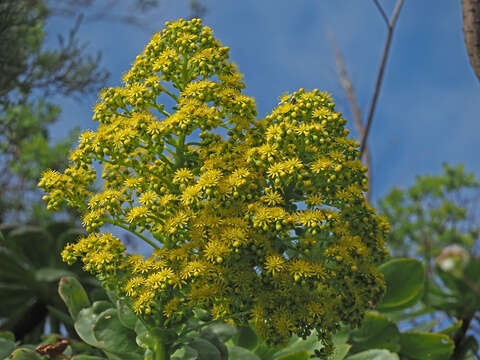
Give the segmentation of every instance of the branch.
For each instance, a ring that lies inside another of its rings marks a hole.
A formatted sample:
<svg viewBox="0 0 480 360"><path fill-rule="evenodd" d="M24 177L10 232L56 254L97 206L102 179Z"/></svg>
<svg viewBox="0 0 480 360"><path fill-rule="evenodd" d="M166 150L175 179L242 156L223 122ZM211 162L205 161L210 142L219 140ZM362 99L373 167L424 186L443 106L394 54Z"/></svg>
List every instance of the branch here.
<svg viewBox="0 0 480 360"><path fill-rule="evenodd" d="M118 221L113 220L108 218L103 218L104 221L124 229L135 235L153 247L153 248L158 250L159 248L155 243L141 234L132 229L127 225Z"/></svg>
<svg viewBox="0 0 480 360"><path fill-rule="evenodd" d="M462 0L462 8L463 24L464 40L471 65L478 79L480 80L480 0Z"/></svg>
<svg viewBox="0 0 480 360"><path fill-rule="evenodd" d="M367 119L366 127L364 135L361 143L360 152L360 156L361 158L365 150L368 137L376 105L380 91L382 81L387 59L389 52L394 29L401 9L403 4L403 0L398 0L394 9L392 17L388 24L388 32L381 63L377 77L376 85L371 104Z"/></svg>
<svg viewBox="0 0 480 360"><path fill-rule="evenodd" d="M359 105L355 95L352 83L347 74L345 63L338 48L335 43L332 34L329 38L335 60L336 65L339 75L341 84L345 92L352 111L355 126L360 138L363 139L365 134L365 129L362 122L362 117ZM365 153L365 164L368 170L367 176L368 180L368 190L366 194L367 200L370 200L372 185L372 179L371 158L370 151L367 149Z"/></svg>
<svg viewBox="0 0 480 360"><path fill-rule="evenodd" d="M389 24L389 21L387 16L383 8L379 2L377 1L379 0L373 0L374 3L384 20L388 28Z"/></svg>

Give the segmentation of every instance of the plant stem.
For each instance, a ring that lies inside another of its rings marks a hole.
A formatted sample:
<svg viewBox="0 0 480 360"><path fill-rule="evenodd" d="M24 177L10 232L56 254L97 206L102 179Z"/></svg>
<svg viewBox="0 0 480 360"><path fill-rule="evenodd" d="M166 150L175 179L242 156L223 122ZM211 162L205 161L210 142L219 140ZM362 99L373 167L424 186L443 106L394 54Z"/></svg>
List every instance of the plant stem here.
<svg viewBox="0 0 480 360"><path fill-rule="evenodd" d="M155 243L141 234L133 230L132 230L126 225L117 221L112 220L107 218L103 218L104 221L120 227L134 234L141 239L150 245L154 248L158 250L159 248Z"/></svg>
<svg viewBox="0 0 480 360"><path fill-rule="evenodd" d="M182 167L184 162L184 156L185 138L186 138L185 134L179 134L178 139L175 157L176 157L175 161L175 165L177 169L178 169Z"/></svg>
<svg viewBox="0 0 480 360"><path fill-rule="evenodd" d="M165 346L164 340L160 337L155 337L155 346L154 344L155 350L155 360L168 360L171 358L170 357Z"/></svg>

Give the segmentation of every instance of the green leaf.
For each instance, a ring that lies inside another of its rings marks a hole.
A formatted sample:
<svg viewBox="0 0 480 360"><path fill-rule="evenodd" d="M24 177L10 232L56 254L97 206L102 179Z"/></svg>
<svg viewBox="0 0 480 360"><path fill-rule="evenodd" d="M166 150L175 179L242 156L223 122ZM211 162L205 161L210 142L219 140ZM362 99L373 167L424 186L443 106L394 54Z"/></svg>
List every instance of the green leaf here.
<svg viewBox="0 0 480 360"><path fill-rule="evenodd" d="M90 355L77 355L73 357L72 356L71 360L105 360L105 358L103 357L94 356Z"/></svg>
<svg viewBox="0 0 480 360"><path fill-rule="evenodd" d="M361 327L351 332L352 352L355 353L370 349L387 349L396 352L400 349L400 345L399 341L400 337L400 333L396 325L385 316L380 314L372 313L367 313Z"/></svg>
<svg viewBox="0 0 480 360"><path fill-rule="evenodd" d="M105 350L104 351L105 354L109 360L125 360L125 358L123 354L120 354L109 352ZM137 359L139 358L134 358Z"/></svg>
<svg viewBox="0 0 480 360"><path fill-rule="evenodd" d="M221 341L225 343L237 333L237 328L227 323L215 323L207 327L207 329L217 335L217 336L220 340Z"/></svg>
<svg viewBox="0 0 480 360"><path fill-rule="evenodd" d="M0 338L0 359L3 359L10 355L15 348L15 342L9 339L4 338Z"/></svg>
<svg viewBox="0 0 480 360"><path fill-rule="evenodd" d="M277 357L276 360L309 360L310 356L308 352L304 350L298 352L289 354L288 355L284 355L280 357Z"/></svg>
<svg viewBox="0 0 480 360"><path fill-rule="evenodd" d="M59 283L58 292L60 296L65 303L74 321L76 321L78 315L81 310L90 307L90 302L86 293L84 289L80 283L76 278L72 277L63 277Z"/></svg>
<svg viewBox="0 0 480 360"><path fill-rule="evenodd" d="M198 360L221 360L221 354L219 350L210 342L206 340L201 338L197 338L192 340L188 345L198 352Z"/></svg>
<svg viewBox="0 0 480 360"><path fill-rule="evenodd" d="M443 330L438 332L438 333L448 335L452 334L459 329L460 329L464 321L460 320Z"/></svg>
<svg viewBox="0 0 480 360"><path fill-rule="evenodd" d="M399 359L398 355L387 350L383 350L374 349L366 351L350 356L344 359L346 360L399 360Z"/></svg>
<svg viewBox="0 0 480 360"><path fill-rule="evenodd" d="M253 353L242 347L234 346L229 346L228 349L229 355L228 359L231 360L259 360L264 359L259 357L254 353Z"/></svg>
<svg viewBox="0 0 480 360"><path fill-rule="evenodd" d="M413 259L403 259L392 260L380 266L379 270L384 276L387 288L387 290L382 302L377 307L377 311L392 311L405 309L415 304L421 297L423 291L424 279L424 270L423 265L420 261Z"/></svg>
<svg viewBox="0 0 480 360"><path fill-rule="evenodd" d="M227 348L224 343L220 341L216 334L211 331L207 329L205 329L200 334L202 338L208 341L214 345L220 353L221 360L228 360L228 352Z"/></svg>
<svg viewBox="0 0 480 360"><path fill-rule="evenodd" d="M7 241L15 244L16 251L20 252L29 259L29 263L33 264L40 267L45 265L45 259L48 259L52 257L52 237L43 229L36 226L23 226L16 228L9 233ZM31 246L31 244L36 244L36 246Z"/></svg>
<svg viewBox="0 0 480 360"><path fill-rule="evenodd" d="M351 347L351 345L347 344L338 344L340 345L335 345L334 351L332 355L329 358L329 360L342 360L345 358L349 351Z"/></svg>
<svg viewBox="0 0 480 360"><path fill-rule="evenodd" d="M45 282L56 282L60 279L65 276L67 276L72 277L76 275L72 272L66 269L46 267L39 269L35 271L35 280L40 282L44 281Z"/></svg>
<svg viewBox="0 0 480 360"><path fill-rule="evenodd" d="M92 308L95 314L99 314L105 311L105 310L113 308L113 304L107 301L99 300L101 301L96 301L92 304Z"/></svg>
<svg viewBox="0 0 480 360"><path fill-rule="evenodd" d="M137 317L135 313L131 310L125 302L120 300L117 300L117 305L118 315L119 319L124 326L130 329L134 330L137 319Z"/></svg>
<svg viewBox="0 0 480 360"><path fill-rule="evenodd" d="M407 312L403 310L385 313L384 315L388 317L392 322L408 321L412 320L422 315L434 313L436 310L432 308L428 307L426 307L422 305L419 309Z"/></svg>
<svg viewBox="0 0 480 360"><path fill-rule="evenodd" d="M88 344L92 346L100 348L101 346L95 337L93 331L97 318L101 313L109 308L111 308L111 304L105 301L99 301L93 303L92 307L86 308L81 310L78 314L77 319L75 322L74 327L77 333L82 340Z"/></svg>
<svg viewBox="0 0 480 360"><path fill-rule="evenodd" d="M297 352L304 350L313 355L314 350L320 346L319 341L316 332L313 332L307 339L303 339L295 335L293 335L289 342L285 347L278 351L274 354L275 358L292 353Z"/></svg>
<svg viewBox="0 0 480 360"><path fill-rule="evenodd" d="M198 359L198 352L190 346L187 345L175 351L171 358L173 360L194 360Z"/></svg>
<svg viewBox="0 0 480 360"><path fill-rule="evenodd" d="M18 349L17 349L10 355L10 359L17 360L41 360L41 357L33 350L22 348Z"/></svg>
<svg viewBox="0 0 480 360"><path fill-rule="evenodd" d="M465 284L463 280L457 277L451 273L447 271L442 270L438 265L435 268L436 273L442 281L445 286L452 292L452 294L457 296L462 294L464 292L469 290L468 285Z"/></svg>
<svg viewBox="0 0 480 360"><path fill-rule="evenodd" d="M337 331L333 337L333 344L335 345L339 345L344 344L347 342L351 331L349 327L345 326L342 325L342 328L338 331Z"/></svg>
<svg viewBox="0 0 480 360"><path fill-rule="evenodd" d="M148 331L146 331L136 336L136 344L142 348L145 349L154 349L155 345L154 340Z"/></svg>
<svg viewBox="0 0 480 360"><path fill-rule="evenodd" d="M74 325L75 330L81 339L86 343L92 346L100 348L101 346L96 339L94 335L93 330L96 319L98 315L93 311L93 307L83 309L78 313L77 320Z"/></svg>
<svg viewBox="0 0 480 360"><path fill-rule="evenodd" d="M409 331L401 334L400 339L401 347L400 354L415 360L448 360L454 349L454 343L447 335L441 334L426 333Z"/></svg>
<svg viewBox="0 0 480 360"><path fill-rule="evenodd" d="M418 324L409 329L409 330L413 331L422 332L432 332L434 328L435 328L439 321L439 319L431 319L433 320L426 321Z"/></svg>
<svg viewBox="0 0 480 360"><path fill-rule="evenodd" d="M242 326L237 328L237 334L233 336L232 340L235 345L238 346L251 350L255 349L257 345L259 340L257 335L253 329L249 326Z"/></svg>
<svg viewBox="0 0 480 360"><path fill-rule="evenodd" d="M9 340L13 342L15 341L15 338L13 332L9 331L0 331L0 339L4 339Z"/></svg>
<svg viewBox="0 0 480 360"><path fill-rule="evenodd" d="M118 299L118 297L116 293L112 290L110 290L106 289L105 291L111 303L115 304Z"/></svg>
<svg viewBox="0 0 480 360"><path fill-rule="evenodd" d="M116 309L108 309L101 313L96 320L93 330L94 336L103 349L111 353L118 354L132 360L137 359L143 359L142 352L135 342L135 333L131 330L123 326L118 317Z"/></svg>

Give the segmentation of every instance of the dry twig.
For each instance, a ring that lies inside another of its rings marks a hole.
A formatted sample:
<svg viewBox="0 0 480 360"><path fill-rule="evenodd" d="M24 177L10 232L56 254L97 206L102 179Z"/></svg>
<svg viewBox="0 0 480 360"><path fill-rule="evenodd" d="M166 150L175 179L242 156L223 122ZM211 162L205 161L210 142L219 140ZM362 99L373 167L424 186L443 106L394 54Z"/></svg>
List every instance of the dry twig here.
<svg viewBox="0 0 480 360"><path fill-rule="evenodd" d="M364 137L365 131L362 121L361 111L357 100L355 94L352 83L348 77L345 63L339 50L335 43L332 34L329 38L335 60L336 65L339 75L341 84L345 92L351 108L356 129L361 139ZM369 150L367 149L364 154L365 164L368 169L367 178L368 176L368 190L366 194L367 200L370 200L372 185L371 155Z"/></svg>
<svg viewBox="0 0 480 360"><path fill-rule="evenodd" d="M369 112L367 118L364 136L363 136L360 149L360 158L363 154L364 153L370 129L380 90L384 72L389 52L394 29L403 4L403 0L398 0L396 4L390 22L387 18L383 9L377 0L373 0L375 4L379 10L386 23L388 30L387 37L384 48L382 58L381 65L380 65L375 88Z"/></svg>

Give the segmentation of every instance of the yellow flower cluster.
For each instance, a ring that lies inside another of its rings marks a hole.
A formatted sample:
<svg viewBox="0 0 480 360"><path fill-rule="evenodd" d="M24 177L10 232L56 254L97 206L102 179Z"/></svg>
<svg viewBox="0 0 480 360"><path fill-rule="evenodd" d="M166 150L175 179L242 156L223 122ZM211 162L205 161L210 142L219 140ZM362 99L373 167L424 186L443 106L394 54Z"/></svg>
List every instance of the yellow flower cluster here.
<svg viewBox="0 0 480 360"><path fill-rule="evenodd" d="M244 85L234 65L227 61L229 49L214 39L211 29L197 19L167 23L165 31L154 36L123 79L124 86L103 91L92 118L100 123L96 132L88 131L81 136L78 147L71 155L71 165L63 174L47 171L39 184L48 194L44 198L53 210L62 201L78 207L83 214L83 224L92 234L65 249L62 256L69 263L81 258L86 269L105 279L119 283L138 314L151 314L170 326L181 319L188 309L204 308L216 318L243 324L252 319L260 335L272 344L285 343L293 332L305 338L314 328L331 350L330 336L341 322L358 326L366 309L378 301L385 288L375 265L383 261L387 254L383 243L389 227L365 201L363 193L367 187L366 170L359 160L358 142L347 138L346 121L336 110L329 95L325 92L300 90L283 96L277 108L264 118L255 121L256 107L253 99L241 94ZM103 223L110 223L130 231L154 247L151 257L125 254L123 244L100 232ZM103 190L95 195L88 190L95 177L94 162L102 165ZM162 98L173 106L161 105Z"/></svg>

